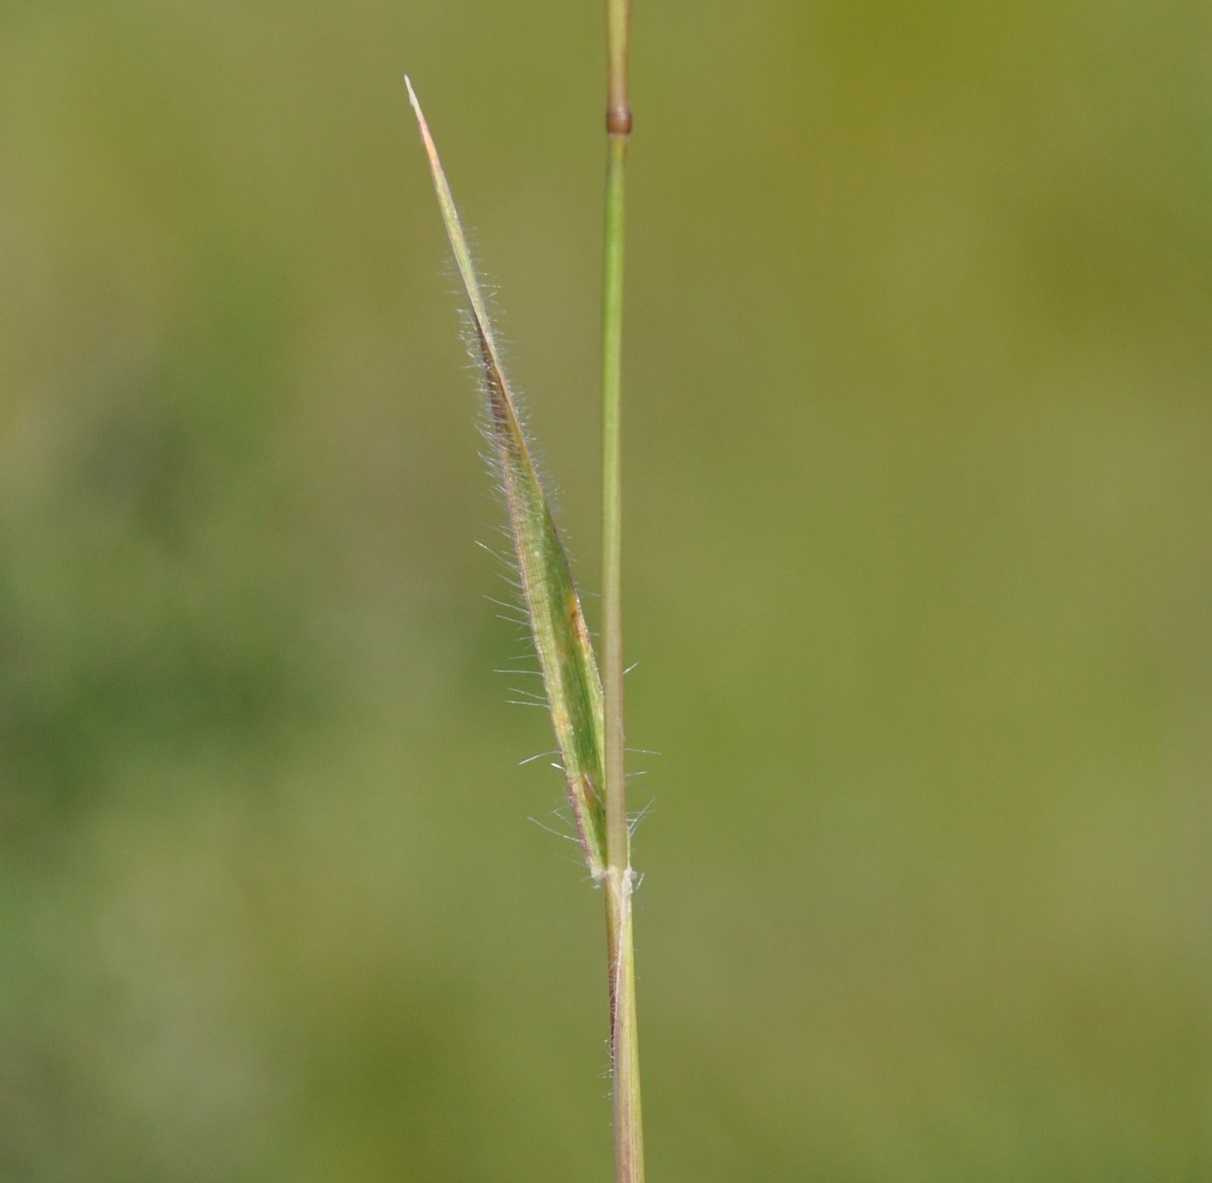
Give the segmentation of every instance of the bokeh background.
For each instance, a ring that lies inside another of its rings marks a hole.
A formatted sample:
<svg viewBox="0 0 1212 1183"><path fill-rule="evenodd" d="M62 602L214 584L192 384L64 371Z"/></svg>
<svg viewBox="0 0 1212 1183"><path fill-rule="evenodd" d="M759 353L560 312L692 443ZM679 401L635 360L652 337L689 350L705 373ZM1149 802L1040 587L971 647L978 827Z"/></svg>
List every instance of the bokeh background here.
<svg viewBox="0 0 1212 1183"><path fill-rule="evenodd" d="M948 0L678 0L636 6L626 373L629 736L637 755L639 945L650 1177L678 1181L1194 1183L1212 1174L1212 9L1193 0L1054 0L995 6ZM413 74L489 276L594 617L598 576L596 359L602 153L602 15L596 2L5 0L0 28L0 1177L19 1183L348 1182L609 1179L602 908L565 836L559 774L522 760L551 746L543 713L506 705L525 644L488 599L506 590L477 540L499 541L446 249L400 74Z"/></svg>

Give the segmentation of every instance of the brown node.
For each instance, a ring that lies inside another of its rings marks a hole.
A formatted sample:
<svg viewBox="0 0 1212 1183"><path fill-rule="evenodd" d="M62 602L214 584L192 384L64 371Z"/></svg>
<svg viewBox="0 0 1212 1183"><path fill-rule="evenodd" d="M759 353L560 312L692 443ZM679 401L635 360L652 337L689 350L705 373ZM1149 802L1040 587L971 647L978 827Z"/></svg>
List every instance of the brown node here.
<svg viewBox="0 0 1212 1183"><path fill-rule="evenodd" d="M609 134L614 135L629 135L632 129L632 114L628 106L608 108L606 119L606 127Z"/></svg>

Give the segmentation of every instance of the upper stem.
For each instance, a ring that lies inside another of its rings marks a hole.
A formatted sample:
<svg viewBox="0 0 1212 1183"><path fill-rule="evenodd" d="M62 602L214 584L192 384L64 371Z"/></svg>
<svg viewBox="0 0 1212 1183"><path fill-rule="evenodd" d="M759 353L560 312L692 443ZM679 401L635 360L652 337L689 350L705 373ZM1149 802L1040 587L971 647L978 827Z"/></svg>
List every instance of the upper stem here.
<svg viewBox="0 0 1212 1183"><path fill-rule="evenodd" d="M631 116L628 85L628 65L631 0L607 0L607 37L608 83L607 132L627 135L631 129Z"/></svg>
<svg viewBox="0 0 1212 1183"><path fill-rule="evenodd" d="M606 853L608 865L623 871L629 868L629 841L625 797L625 743L623 721L623 664L621 597L621 541L622 523L620 394L624 235L624 181L627 135L615 133L610 135L607 175L603 320L603 673L605 738L604 781L606 816Z"/></svg>

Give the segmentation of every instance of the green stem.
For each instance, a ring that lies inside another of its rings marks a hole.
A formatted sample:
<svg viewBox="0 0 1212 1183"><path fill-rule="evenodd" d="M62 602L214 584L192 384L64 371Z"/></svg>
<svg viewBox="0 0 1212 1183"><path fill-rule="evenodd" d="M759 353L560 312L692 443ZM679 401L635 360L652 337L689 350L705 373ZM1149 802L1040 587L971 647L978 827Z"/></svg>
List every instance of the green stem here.
<svg viewBox="0 0 1212 1183"><path fill-rule="evenodd" d="M622 310L624 167L626 137L611 134L607 182L605 274L604 283L603 414L603 674L605 730L604 772L606 811L607 864L624 870L629 865L627 820L625 802L621 598L621 516L620 377Z"/></svg>
<svg viewBox="0 0 1212 1183"><path fill-rule="evenodd" d="M620 406L624 231L625 163L631 123L628 83L630 0L607 0L608 97L606 125L608 134L603 309L603 607L604 779L606 818L606 891L616 1165L616 1183L643 1183L644 1173L633 944L632 895L634 876L631 868L625 788L621 592L621 529L622 523Z"/></svg>

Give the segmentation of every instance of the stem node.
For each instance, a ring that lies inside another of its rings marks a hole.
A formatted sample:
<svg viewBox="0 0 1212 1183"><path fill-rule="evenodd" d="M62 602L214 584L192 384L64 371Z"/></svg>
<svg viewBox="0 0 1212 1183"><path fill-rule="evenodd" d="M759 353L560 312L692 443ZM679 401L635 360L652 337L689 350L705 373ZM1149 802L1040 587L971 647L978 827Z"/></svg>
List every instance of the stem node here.
<svg viewBox="0 0 1212 1183"><path fill-rule="evenodd" d="M633 122L632 112L628 106L609 107L606 117L606 130L610 136L627 136L631 133Z"/></svg>

